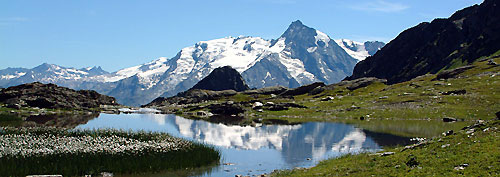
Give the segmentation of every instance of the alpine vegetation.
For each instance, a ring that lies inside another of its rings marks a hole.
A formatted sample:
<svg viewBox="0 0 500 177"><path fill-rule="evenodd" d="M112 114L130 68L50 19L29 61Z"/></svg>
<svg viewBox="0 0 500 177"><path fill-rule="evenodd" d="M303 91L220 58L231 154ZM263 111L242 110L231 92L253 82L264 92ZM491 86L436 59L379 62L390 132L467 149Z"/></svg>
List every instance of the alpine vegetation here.
<svg viewBox="0 0 500 177"><path fill-rule="evenodd" d="M96 174L101 172L128 173L152 172L185 168L198 167L217 163L220 158L220 153L212 147L173 137L164 133L140 132L130 132L118 130L77 130L46 128L14 128L6 127L0 129L0 174L11 176L19 176L33 174L48 174L79 175Z"/></svg>

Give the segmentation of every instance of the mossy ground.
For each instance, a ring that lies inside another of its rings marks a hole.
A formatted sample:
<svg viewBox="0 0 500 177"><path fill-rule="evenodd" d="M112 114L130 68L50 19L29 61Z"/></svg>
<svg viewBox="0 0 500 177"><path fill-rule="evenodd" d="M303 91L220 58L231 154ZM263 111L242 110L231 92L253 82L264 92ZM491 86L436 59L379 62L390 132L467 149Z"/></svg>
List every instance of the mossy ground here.
<svg viewBox="0 0 500 177"><path fill-rule="evenodd" d="M335 159L326 160L314 167L309 169L287 170L276 172L271 176L500 176L500 138L499 136L500 120L493 120L483 125L474 128L474 133L469 129L462 130L457 132L453 135L442 137L438 137L428 140L423 145L410 149L402 151L404 147L393 148L385 149L385 152L394 152L394 155L384 156L366 153L355 155L348 155Z"/></svg>

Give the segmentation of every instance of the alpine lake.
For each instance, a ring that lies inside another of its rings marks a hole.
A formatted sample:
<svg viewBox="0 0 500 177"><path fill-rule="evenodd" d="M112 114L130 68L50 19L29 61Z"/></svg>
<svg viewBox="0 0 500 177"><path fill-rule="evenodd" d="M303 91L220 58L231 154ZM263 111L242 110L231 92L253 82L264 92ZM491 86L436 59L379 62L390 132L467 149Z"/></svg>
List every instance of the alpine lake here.
<svg viewBox="0 0 500 177"><path fill-rule="evenodd" d="M379 151L386 147L404 146L411 143L417 137L423 138L435 136L447 130L459 129L470 122L461 122L449 123L438 121L416 120L342 120L331 122L309 122L289 125L285 124L265 124L255 123L251 125L241 126L233 122L229 123L223 122L215 123L202 120L189 119L173 114L101 114L67 117L33 116L26 119L25 123L85 130L108 129L116 129L130 131L161 132L185 139L203 143L216 148L221 153L222 157L218 165L196 169L189 169L177 171L170 171L154 174L114 174L114 176L231 176L239 175L250 176L268 174L275 170L301 168L308 168L314 166L323 160L338 157L349 153L374 152Z"/></svg>

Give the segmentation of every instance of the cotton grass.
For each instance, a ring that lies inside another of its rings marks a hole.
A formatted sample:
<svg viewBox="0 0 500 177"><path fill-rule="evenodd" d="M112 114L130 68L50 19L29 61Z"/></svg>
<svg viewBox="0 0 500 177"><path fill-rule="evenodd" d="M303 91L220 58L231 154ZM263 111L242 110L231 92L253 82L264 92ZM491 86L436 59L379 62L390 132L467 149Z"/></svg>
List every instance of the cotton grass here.
<svg viewBox="0 0 500 177"><path fill-rule="evenodd" d="M50 128L9 128L0 128L0 174L15 175L42 174L54 174L77 175L94 174L104 171L119 173L136 173L195 167L217 163L221 154L212 147L173 137L163 133L141 132L134 132L115 130L74 130Z"/></svg>

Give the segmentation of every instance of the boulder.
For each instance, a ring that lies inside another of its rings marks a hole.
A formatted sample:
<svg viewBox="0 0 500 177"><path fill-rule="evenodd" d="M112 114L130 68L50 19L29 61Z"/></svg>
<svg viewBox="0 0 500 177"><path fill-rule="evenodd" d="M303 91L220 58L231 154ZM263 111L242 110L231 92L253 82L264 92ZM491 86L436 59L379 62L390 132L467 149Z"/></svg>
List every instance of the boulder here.
<svg viewBox="0 0 500 177"><path fill-rule="evenodd" d="M456 118L446 117L444 119L443 117L443 122L455 122L458 120Z"/></svg>
<svg viewBox="0 0 500 177"><path fill-rule="evenodd" d="M321 101L328 101L336 99L335 98L331 96L327 96L327 97L321 99Z"/></svg>
<svg viewBox="0 0 500 177"><path fill-rule="evenodd" d="M254 102L252 105L252 109L260 109L264 106L263 103L259 102Z"/></svg>
<svg viewBox="0 0 500 177"><path fill-rule="evenodd" d="M494 59L490 59L489 61L488 59L488 65L497 66L498 64L497 63L492 60Z"/></svg>
<svg viewBox="0 0 500 177"><path fill-rule="evenodd" d="M466 90L464 89L458 89L460 90L455 90L444 92L443 91L442 95L461 95L466 94Z"/></svg>
<svg viewBox="0 0 500 177"><path fill-rule="evenodd" d="M450 131L443 132L442 135L444 136L448 136L453 134L455 132L452 130L448 130Z"/></svg>

